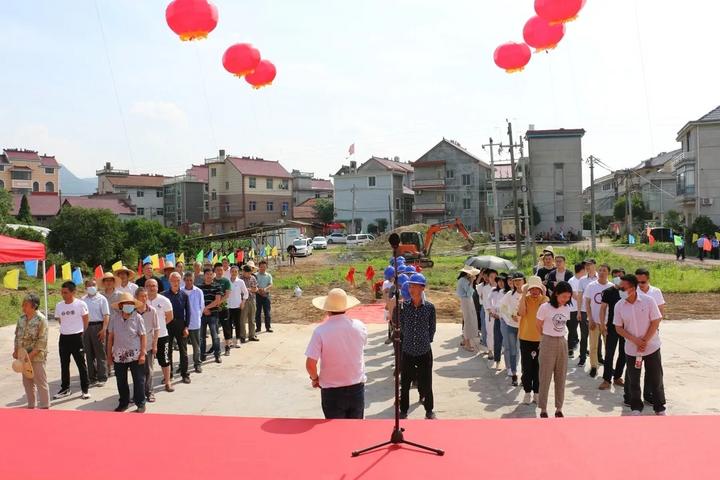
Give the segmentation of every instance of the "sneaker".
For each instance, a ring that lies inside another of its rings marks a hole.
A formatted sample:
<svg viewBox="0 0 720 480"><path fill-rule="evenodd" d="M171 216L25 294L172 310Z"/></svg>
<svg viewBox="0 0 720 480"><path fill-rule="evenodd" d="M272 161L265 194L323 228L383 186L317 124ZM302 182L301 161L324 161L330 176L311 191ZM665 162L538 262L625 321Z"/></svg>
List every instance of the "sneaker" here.
<svg viewBox="0 0 720 480"><path fill-rule="evenodd" d="M532 401L534 404L538 404L539 398L539 394L534 392Z"/></svg>
<svg viewBox="0 0 720 480"><path fill-rule="evenodd" d="M145 413L146 409L145 405L142 406L137 408L134 413Z"/></svg>
<svg viewBox="0 0 720 480"><path fill-rule="evenodd" d="M239 348L240 344L239 339L237 338L234 339L233 348Z"/></svg>
<svg viewBox="0 0 720 480"><path fill-rule="evenodd" d="M256 342L260 341L258 337L257 339L257 336L253 336L255 337L252 337L248 340L251 341Z"/></svg>
<svg viewBox="0 0 720 480"><path fill-rule="evenodd" d="M243 344L247 342L247 339L243 337L244 338L240 338L240 343Z"/></svg>
<svg viewBox="0 0 720 480"><path fill-rule="evenodd" d="M53 396L53 399L58 399L70 396L72 392L71 391L70 389L63 389Z"/></svg>
<svg viewBox="0 0 720 480"><path fill-rule="evenodd" d="M104 381L98 381L95 386L98 388L104 387L106 382Z"/></svg>
<svg viewBox="0 0 720 480"><path fill-rule="evenodd" d="M128 405L120 405L113 410L116 412L124 412L128 409Z"/></svg>
<svg viewBox="0 0 720 480"><path fill-rule="evenodd" d="M433 420L437 418L435 413L432 411L427 411L425 415L425 419L432 420Z"/></svg>
<svg viewBox="0 0 720 480"><path fill-rule="evenodd" d="M522 403L526 405L530 405L532 401L532 396L531 392L526 392L524 395Z"/></svg>
<svg viewBox="0 0 720 480"><path fill-rule="evenodd" d="M579 367L584 367L586 363L585 359L584 357L580 357L580 359L577 365Z"/></svg>
<svg viewBox="0 0 720 480"><path fill-rule="evenodd" d="M167 384L166 384L164 388L166 392L167 392L171 393L175 391L174 387L171 386L173 385Z"/></svg>
<svg viewBox="0 0 720 480"><path fill-rule="evenodd" d="M195 373L199 373L198 374L202 373L202 367L198 365L199 366L195 366L194 369Z"/></svg>
<svg viewBox="0 0 720 480"><path fill-rule="evenodd" d="M548 416L547 412L541 412L540 414L540 418L548 418Z"/></svg>
<svg viewBox="0 0 720 480"><path fill-rule="evenodd" d="M641 411L639 410L632 410L631 412L631 416L641 416Z"/></svg>
<svg viewBox="0 0 720 480"><path fill-rule="evenodd" d="M616 378L613 383L617 386L624 386L625 384L624 379L622 378Z"/></svg>
<svg viewBox="0 0 720 480"><path fill-rule="evenodd" d="M152 403L154 403L156 400L154 393L150 392L146 397L147 402Z"/></svg>
<svg viewBox="0 0 720 480"><path fill-rule="evenodd" d="M216 357L215 358L215 363L219 363L218 364L222 363L222 359L218 356Z"/></svg>
<svg viewBox="0 0 720 480"><path fill-rule="evenodd" d="M512 375L512 386L518 386L518 379L517 375Z"/></svg>
<svg viewBox="0 0 720 480"><path fill-rule="evenodd" d="M86 400L91 398L89 392L82 392L81 396L81 400L82 399Z"/></svg>
<svg viewBox="0 0 720 480"><path fill-rule="evenodd" d="M500 368L500 362L498 361L496 361L494 365L494 368L499 370Z"/></svg>
<svg viewBox="0 0 720 480"><path fill-rule="evenodd" d="M606 380L605 380L599 385L598 389L601 390L609 390L611 386L610 382L609 382Z"/></svg>
<svg viewBox="0 0 720 480"><path fill-rule="evenodd" d="M507 371L506 376L508 377L512 377L513 375L512 371L510 370L512 369L507 369Z"/></svg>
<svg viewBox="0 0 720 480"><path fill-rule="evenodd" d="M229 356L230 354L230 348L228 345L225 349L224 354L224 356Z"/></svg>
<svg viewBox="0 0 720 480"><path fill-rule="evenodd" d="M571 349L568 353L568 357L571 359L575 358L574 357L574 351L572 350Z"/></svg>
<svg viewBox="0 0 720 480"><path fill-rule="evenodd" d="M589 375L590 377L595 378L597 375L597 369L596 367L592 367L590 370Z"/></svg>
<svg viewBox="0 0 720 480"><path fill-rule="evenodd" d="M191 380L189 376L186 376L182 378L182 383L186 384L190 384L191 382Z"/></svg>
<svg viewBox="0 0 720 480"><path fill-rule="evenodd" d="M273 332L272 328L269 328L265 330L267 331L265 332L269 333L273 333Z"/></svg>
<svg viewBox="0 0 720 480"><path fill-rule="evenodd" d="M408 413L406 412L400 412L400 414L399 418L402 419L407 419L408 415Z"/></svg>
<svg viewBox="0 0 720 480"><path fill-rule="evenodd" d="M564 418L564 414L560 411L556 411L555 413L555 417L558 418Z"/></svg>
<svg viewBox="0 0 720 480"><path fill-rule="evenodd" d="M666 415L666 410L661 411L655 412L655 415L658 416L666 416L667 414Z"/></svg>

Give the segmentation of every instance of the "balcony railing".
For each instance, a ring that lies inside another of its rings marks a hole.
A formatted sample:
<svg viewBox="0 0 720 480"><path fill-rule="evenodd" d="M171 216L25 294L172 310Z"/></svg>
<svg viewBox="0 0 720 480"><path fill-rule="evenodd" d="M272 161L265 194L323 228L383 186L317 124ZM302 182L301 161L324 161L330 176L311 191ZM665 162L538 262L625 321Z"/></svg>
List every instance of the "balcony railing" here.
<svg viewBox="0 0 720 480"><path fill-rule="evenodd" d="M672 167L674 170L684 163L691 162L696 162L696 151L689 151L687 152L683 152L679 153L673 158Z"/></svg>
<svg viewBox="0 0 720 480"><path fill-rule="evenodd" d="M446 208L445 203L414 203L412 212L417 213L427 213L444 212Z"/></svg>
<svg viewBox="0 0 720 480"><path fill-rule="evenodd" d="M423 179L419 180L417 179L412 182L412 187L414 190L431 189L444 189L446 185L445 179Z"/></svg>

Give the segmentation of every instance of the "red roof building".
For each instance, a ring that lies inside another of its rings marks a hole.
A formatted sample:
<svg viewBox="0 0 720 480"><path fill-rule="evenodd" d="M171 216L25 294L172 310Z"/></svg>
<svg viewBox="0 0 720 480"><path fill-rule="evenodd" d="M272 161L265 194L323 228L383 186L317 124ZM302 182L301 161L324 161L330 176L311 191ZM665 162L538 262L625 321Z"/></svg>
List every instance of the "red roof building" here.
<svg viewBox="0 0 720 480"><path fill-rule="evenodd" d="M54 193L31 193L26 195L31 214L35 222L42 225L47 225L58 213L60 209L60 197ZM10 213L14 216L18 215L23 195L19 193L12 193L13 205Z"/></svg>
<svg viewBox="0 0 720 480"><path fill-rule="evenodd" d="M73 196L63 197L63 206L77 207L91 209L105 209L109 210L121 219L130 219L136 217L135 211L135 207L131 205L128 201L112 195L108 196L102 195L92 195L88 196Z"/></svg>
<svg viewBox="0 0 720 480"><path fill-rule="evenodd" d="M126 199L127 203L135 207L135 215L165 224L165 213L164 196L165 192L164 183L171 178L161 175L139 174L132 174L127 170L115 169L108 161L103 169L95 171L98 178L98 195L121 194Z"/></svg>
<svg viewBox="0 0 720 480"><path fill-rule="evenodd" d="M59 171L61 167L54 156L39 155L37 151L24 149L4 149L0 155L0 189L5 189L15 193L48 193L57 194L60 188Z"/></svg>

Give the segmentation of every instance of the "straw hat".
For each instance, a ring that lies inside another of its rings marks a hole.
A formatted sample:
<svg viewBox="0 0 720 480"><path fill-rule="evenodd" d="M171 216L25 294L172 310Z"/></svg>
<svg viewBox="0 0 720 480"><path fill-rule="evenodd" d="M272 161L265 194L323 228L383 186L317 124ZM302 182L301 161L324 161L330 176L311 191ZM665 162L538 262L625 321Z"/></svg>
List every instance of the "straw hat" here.
<svg viewBox="0 0 720 480"><path fill-rule="evenodd" d="M480 274L481 272L480 270L476 268L469 265L464 265L462 269L460 269L460 272L463 272L471 276L476 276Z"/></svg>
<svg viewBox="0 0 720 480"><path fill-rule="evenodd" d="M172 262L165 262L163 270L165 271L170 269L175 270L175 264Z"/></svg>
<svg viewBox="0 0 720 480"><path fill-rule="evenodd" d="M314 298L312 301L313 306L321 310L332 312L343 312L361 303L357 298L350 296L342 289L338 288L331 289L327 296L322 296Z"/></svg>
<svg viewBox="0 0 720 480"><path fill-rule="evenodd" d="M136 300L133 295L127 292L123 292L117 302L112 304L112 308L120 310L121 308L121 304L126 303L133 303L136 308L142 307L143 303Z"/></svg>
<svg viewBox="0 0 720 480"><path fill-rule="evenodd" d="M109 272L105 272L101 278L101 284L104 280L108 279L112 279L114 283L115 281L116 283L116 278L114 274Z"/></svg>
<svg viewBox="0 0 720 480"><path fill-rule="evenodd" d="M255 264L253 260L247 261L245 265L251 267L253 271L257 271L258 269L258 268Z"/></svg>
<svg viewBox="0 0 720 480"><path fill-rule="evenodd" d="M131 281L135 278L136 274L133 270L129 269L125 266L123 265L118 269L114 270L113 273L116 277L121 272L126 272L128 275L128 279Z"/></svg>
<svg viewBox="0 0 720 480"><path fill-rule="evenodd" d="M542 257L543 256L547 253L550 253L554 257L555 254L554 249L552 245L547 245L549 246L544 247L540 256Z"/></svg>
<svg viewBox="0 0 720 480"><path fill-rule="evenodd" d="M542 283L541 277L536 276L530 276L527 281L527 282L523 287L524 292L528 292L531 288L537 288L541 290L544 296L546 292L546 287Z"/></svg>

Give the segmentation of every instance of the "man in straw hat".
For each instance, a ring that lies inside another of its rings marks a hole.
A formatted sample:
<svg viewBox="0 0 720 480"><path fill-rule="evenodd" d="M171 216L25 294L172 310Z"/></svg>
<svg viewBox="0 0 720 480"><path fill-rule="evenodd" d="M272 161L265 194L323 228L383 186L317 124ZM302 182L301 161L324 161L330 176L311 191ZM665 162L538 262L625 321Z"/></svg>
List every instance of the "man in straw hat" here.
<svg viewBox="0 0 720 480"><path fill-rule="evenodd" d="M40 300L37 295L30 293L24 299L22 305L22 314L16 325L13 358L22 360L28 359L32 365L33 375L31 379L23 374L23 384L26 394L28 403L27 407L31 409L36 407L36 401L35 388L39 397L39 408L44 409L49 408L49 392L45 367L46 363L48 332L48 322L44 315L38 311Z"/></svg>
<svg viewBox="0 0 720 480"><path fill-rule="evenodd" d="M101 288L100 293L104 296L108 303L110 305L118 301L119 297L122 292L117 291L116 286L118 280L114 274L109 272L105 272L100 281Z"/></svg>
<svg viewBox="0 0 720 480"><path fill-rule="evenodd" d="M164 292L170 289L170 277L172 273L176 271L174 262L169 261L164 263L163 271L164 275L160 278L160 282L161 292Z"/></svg>
<svg viewBox="0 0 720 480"><path fill-rule="evenodd" d="M123 265L118 269L113 271L113 273L117 279L115 283L115 289L120 293L129 293L134 296L136 291L139 286L131 282L136 278L136 273L132 270ZM111 301L111 304L116 303Z"/></svg>
<svg viewBox="0 0 720 480"><path fill-rule="evenodd" d="M367 330L362 321L351 319L345 312L360 303L357 298L350 296L342 289L336 288L329 291L327 296L316 297L311 301L315 307L329 313L327 319L315 329L306 350L306 366L313 388L321 388L322 408L326 419L349 418L360 419L364 418L364 384L366 380L364 361L364 347L367 342ZM322 368L318 374L318 360Z"/></svg>
<svg viewBox="0 0 720 480"><path fill-rule="evenodd" d="M117 412L125 412L129 407L130 395L127 375L129 369L133 380L133 394L134 402L137 408L136 413L145 413L145 366L147 346L146 339L146 332L143 319L136 309L142 306L141 302L135 300L131 294L124 292L117 303L113 304L113 308L120 310L120 315L113 315L110 321L107 350L108 360L113 362L115 371L119 397L119 403L115 410Z"/></svg>

